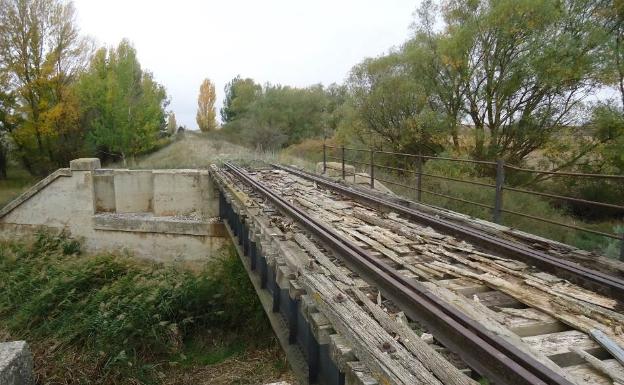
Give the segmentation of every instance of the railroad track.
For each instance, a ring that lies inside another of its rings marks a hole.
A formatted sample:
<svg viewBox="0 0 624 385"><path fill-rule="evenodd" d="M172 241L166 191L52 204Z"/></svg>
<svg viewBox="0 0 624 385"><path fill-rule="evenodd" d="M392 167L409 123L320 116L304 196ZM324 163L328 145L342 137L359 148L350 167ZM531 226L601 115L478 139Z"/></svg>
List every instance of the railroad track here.
<svg viewBox="0 0 624 385"><path fill-rule="evenodd" d="M601 359L611 377L620 375L619 367L589 335L594 330L601 330L612 341L621 343L624 318L620 313L624 284L617 278L577 266L523 246L489 237L485 234L384 201L375 196L356 192L327 180L291 169L263 170L252 174L231 163L225 163L230 183L243 183L258 205L271 207L283 214L282 225L301 229L312 235L310 239L297 235L298 244L319 258L332 258L337 267L330 276L340 281L337 286L365 305L367 299L357 287L348 287L356 275L371 284L368 295L377 293L377 304L384 303L395 310L394 315L404 313L433 336L446 349L458 355L467 366L497 384L563 384L602 383L610 377L587 368L582 358L589 351ZM434 373L439 379L449 367L434 365ZM322 291L312 275L308 274L307 285ZM545 271L553 272L592 290L584 289ZM385 215L377 209L382 208L393 212ZM373 308L368 304L368 313L376 314ZM334 306L341 302L334 298Z"/></svg>

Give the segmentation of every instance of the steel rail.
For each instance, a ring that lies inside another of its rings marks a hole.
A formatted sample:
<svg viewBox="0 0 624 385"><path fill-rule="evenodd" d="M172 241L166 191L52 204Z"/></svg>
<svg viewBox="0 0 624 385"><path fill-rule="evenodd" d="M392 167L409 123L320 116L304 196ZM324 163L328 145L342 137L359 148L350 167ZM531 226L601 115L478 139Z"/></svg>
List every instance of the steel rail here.
<svg viewBox="0 0 624 385"><path fill-rule="evenodd" d="M558 258L537 250L518 242L509 240L496 236L475 228L422 212L371 194L353 189L313 174L289 167L273 164L273 167L289 172L327 187L356 199L364 200L372 204L390 208L409 218L428 225L444 233L451 234L467 241L471 241L492 252L498 252L507 257L517 259L540 268L550 273L568 280L586 288L614 298L624 302L624 279L585 267L573 262Z"/></svg>
<svg viewBox="0 0 624 385"><path fill-rule="evenodd" d="M408 303L411 309L410 313L424 325L446 346L457 353L467 364L492 381L499 384L532 385L546 384L551 385L571 385L573 384L506 340L492 333L477 322L435 296L420 283L403 277L399 272L360 247L342 237L338 233L309 216L306 212L289 203L262 183L256 180L241 168L227 161L224 165L242 181L269 200L283 213L296 221L313 234L347 263L355 265L357 270L363 275L373 278L375 283L403 303Z"/></svg>

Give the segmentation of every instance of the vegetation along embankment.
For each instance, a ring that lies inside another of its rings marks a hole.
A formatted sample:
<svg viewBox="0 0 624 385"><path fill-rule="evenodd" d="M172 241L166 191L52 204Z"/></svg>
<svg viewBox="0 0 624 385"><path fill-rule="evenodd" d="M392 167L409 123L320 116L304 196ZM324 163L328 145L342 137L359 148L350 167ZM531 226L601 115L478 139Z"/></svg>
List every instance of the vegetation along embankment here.
<svg viewBox="0 0 624 385"><path fill-rule="evenodd" d="M194 273L118 255L85 255L81 253L80 243L64 234L39 233L32 242L13 242L0 245L0 332L0 341L15 338L26 339L33 350L37 381L46 384L157 384L232 383L251 384L267 382L288 375L286 363L245 272L233 249L224 249L222 255L200 272Z"/></svg>

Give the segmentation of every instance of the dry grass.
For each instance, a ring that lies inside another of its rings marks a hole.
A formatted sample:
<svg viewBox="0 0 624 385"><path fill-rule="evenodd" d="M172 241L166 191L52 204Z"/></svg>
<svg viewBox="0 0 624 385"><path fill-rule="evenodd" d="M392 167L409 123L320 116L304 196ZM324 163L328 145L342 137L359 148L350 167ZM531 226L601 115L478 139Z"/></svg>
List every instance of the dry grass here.
<svg viewBox="0 0 624 385"><path fill-rule="evenodd" d="M226 359L218 364L213 365L173 368L169 371L167 384L174 385L208 385L261 384L282 381L286 381L296 385L296 381L291 372L287 370L287 364L281 348L277 345L264 348L249 350L240 355Z"/></svg>
<svg viewBox="0 0 624 385"><path fill-rule="evenodd" d="M285 381L294 385L298 384L288 366L285 355L276 341L265 346L249 347L214 364L204 364L192 361L182 364L175 361L163 361L143 368L157 374L158 385L251 385ZM120 377L118 373L107 372L102 368L107 364L104 358L94 360L92 356L74 347L69 347L53 339L30 344L34 360L36 385L108 384L114 383L118 384L137 385L145 384L142 380L133 376ZM19 339L0 326L0 341L7 341Z"/></svg>
<svg viewBox="0 0 624 385"><path fill-rule="evenodd" d="M192 168L207 168L211 164L229 160L251 162L255 161L264 162L276 162L294 165L308 169L313 169L315 162L307 157L308 153L286 152L261 152L235 144L229 142L212 133L206 133L186 132L170 145L160 150L136 160L134 164L129 165L130 168L139 169L169 169ZM110 167L122 167L122 164L115 164Z"/></svg>
<svg viewBox="0 0 624 385"><path fill-rule="evenodd" d="M171 144L158 151L138 159L134 164L128 165L132 168L138 168L145 169L158 168L162 169L173 168L206 168L212 163L222 160L248 158L257 154L244 147L216 139L214 140L204 134L191 132L187 132L180 135L178 139ZM120 163L112 166L115 167L121 167Z"/></svg>

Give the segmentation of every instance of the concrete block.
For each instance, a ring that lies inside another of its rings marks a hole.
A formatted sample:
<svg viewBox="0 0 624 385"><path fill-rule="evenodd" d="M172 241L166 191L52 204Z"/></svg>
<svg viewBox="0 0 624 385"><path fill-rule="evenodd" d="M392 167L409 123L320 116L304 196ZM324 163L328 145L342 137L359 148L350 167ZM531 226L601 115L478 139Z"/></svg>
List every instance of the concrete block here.
<svg viewBox="0 0 624 385"><path fill-rule="evenodd" d="M70 161L70 171L90 171L101 168L100 160L97 158L81 158L75 159Z"/></svg>
<svg viewBox="0 0 624 385"><path fill-rule="evenodd" d="M116 212L121 213L144 212L152 212L153 206L153 174L151 170L115 170L114 175L114 184Z"/></svg>
<svg viewBox="0 0 624 385"><path fill-rule="evenodd" d="M114 181L114 170L99 170L94 172L93 178L94 182L95 210L97 212L115 212L116 208Z"/></svg>
<svg viewBox="0 0 624 385"><path fill-rule="evenodd" d="M358 173L355 175L355 179L354 183L357 184L361 185L370 186L370 175L366 173ZM375 180L374 185L374 189L387 194L395 194L381 182L377 180Z"/></svg>
<svg viewBox="0 0 624 385"><path fill-rule="evenodd" d="M210 223L197 218L187 217L156 217L149 213L120 214L114 213L103 213L93 216L95 230L107 230L116 231L157 233L166 234L179 234L209 236L225 236L224 231L218 228L223 224L217 223Z"/></svg>
<svg viewBox="0 0 624 385"><path fill-rule="evenodd" d="M324 175L331 177L342 177L342 163L338 162L326 162L326 172ZM355 173L355 168L353 165L345 164L345 173L348 180L349 177L352 181ZM323 162L318 162L316 165L316 172L319 174L323 174Z"/></svg>
<svg viewBox="0 0 624 385"><path fill-rule="evenodd" d="M202 170L200 177L200 183L201 187L203 204L202 207L202 213L201 213L204 218L214 218L219 216L219 200L220 192L217 185L210 176L208 172Z"/></svg>
<svg viewBox="0 0 624 385"><path fill-rule="evenodd" d="M203 205L202 192L202 187L200 181L200 174L199 170L155 170L153 173L154 199L153 204L154 214L158 216L164 216L187 215L195 212L201 213Z"/></svg>
<svg viewBox="0 0 624 385"><path fill-rule="evenodd" d="M34 385L33 364L32 355L26 341L13 341L15 342L0 343L0 384L5 385Z"/></svg>

